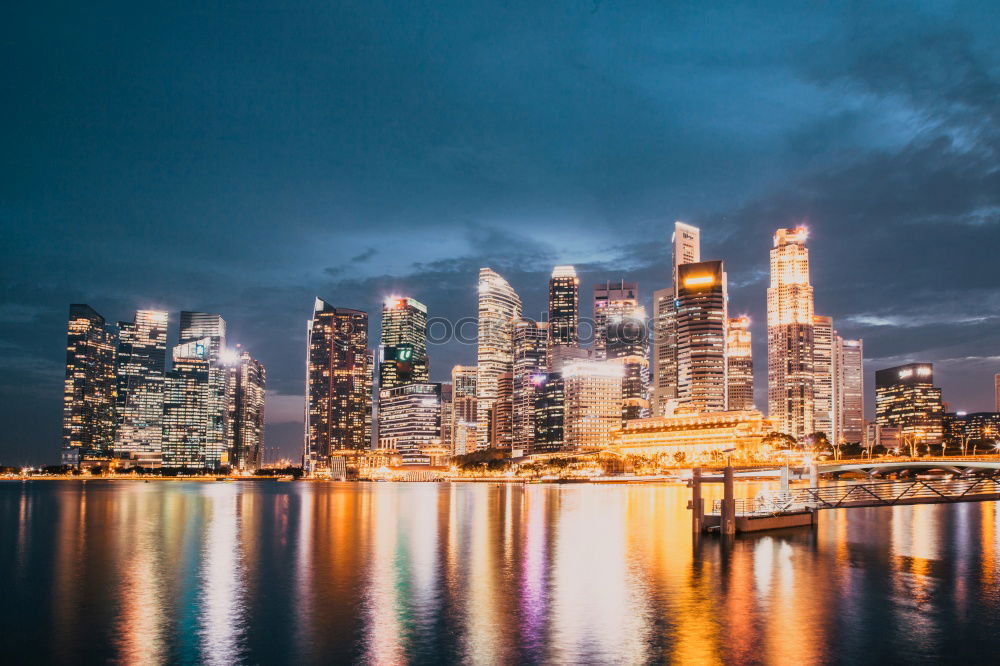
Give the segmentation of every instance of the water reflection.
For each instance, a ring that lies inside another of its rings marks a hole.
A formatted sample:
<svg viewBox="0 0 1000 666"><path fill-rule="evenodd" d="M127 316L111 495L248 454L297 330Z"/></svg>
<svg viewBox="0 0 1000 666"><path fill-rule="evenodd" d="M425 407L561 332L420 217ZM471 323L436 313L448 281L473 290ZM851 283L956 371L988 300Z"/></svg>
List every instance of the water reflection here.
<svg viewBox="0 0 1000 666"><path fill-rule="evenodd" d="M686 489L680 486L512 486L481 484L197 483L90 482L0 484L0 559L3 570L15 573L0 618L14 640L9 662L228 663L319 662L626 663L671 661L684 663L968 660L1000 646L999 513L995 504L838 510L822 514L819 526L721 543L714 537L695 539L690 533Z"/></svg>

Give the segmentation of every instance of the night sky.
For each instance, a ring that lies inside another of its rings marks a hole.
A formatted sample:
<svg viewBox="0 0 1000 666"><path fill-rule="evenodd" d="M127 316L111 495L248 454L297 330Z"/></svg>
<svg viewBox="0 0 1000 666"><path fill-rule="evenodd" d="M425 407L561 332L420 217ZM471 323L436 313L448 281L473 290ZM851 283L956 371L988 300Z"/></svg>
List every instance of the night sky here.
<svg viewBox="0 0 1000 666"><path fill-rule="evenodd" d="M220 312L230 325L230 342L240 342L268 367L268 445L300 453L305 327L314 297L371 313L374 340L382 297L397 292L424 301L433 317L475 316L477 269L489 265L512 281L531 316L541 314L552 265L574 263L582 279L581 300L589 316L592 283L622 277L638 281L644 298L669 282L669 232L676 218L701 227L703 259L724 259L729 274L731 311L753 317L758 406L766 405L765 292L772 232L776 227L808 223L817 314L832 315L842 336L864 338L869 414L874 370L906 361L934 361L936 377L953 409L992 410L992 373L1000 371L1000 2L717 3L693 2L450 2L54 2L13 0L0 19L0 222L4 226L0 251L0 463L54 462L59 452L66 319L69 302L88 303L113 322L146 307L170 310L173 338L179 309ZM445 380L453 363L474 361L475 346L450 344L431 347L432 379Z"/></svg>

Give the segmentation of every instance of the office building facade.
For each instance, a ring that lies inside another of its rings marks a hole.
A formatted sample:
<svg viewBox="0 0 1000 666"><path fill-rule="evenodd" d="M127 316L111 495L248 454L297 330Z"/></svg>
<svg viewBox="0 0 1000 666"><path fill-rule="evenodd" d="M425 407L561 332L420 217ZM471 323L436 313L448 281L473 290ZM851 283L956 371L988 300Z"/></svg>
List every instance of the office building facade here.
<svg viewBox="0 0 1000 666"><path fill-rule="evenodd" d="M379 449L394 449L401 457L403 465L428 465L430 460L423 450L441 444L441 383L417 382L384 389L379 393L380 411Z"/></svg>
<svg viewBox="0 0 1000 666"><path fill-rule="evenodd" d="M499 376L505 373L513 373L513 327L515 322L521 318L521 301L517 294L501 276L489 268L482 268L479 275L478 296L477 373L477 448L484 449L491 446L490 413L497 399Z"/></svg>
<svg viewBox="0 0 1000 666"><path fill-rule="evenodd" d="M548 332L548 323L522 319L515 324L513 335L514 343L512 414L513 430L512 444L514 449L530 451L534 437L534 377L545 373L546 367Z"/></svg>
<svg viewBox="0 0 1000 666"><path fill-rule="evenodd" d="M67 331L66 364L63 399L62 461L66 464L79 464L89 460L96 461L109 460L113 453L114 437L115 362L116 350L114 336L107 331L105 319L87 304L72 304L69 310Z"/></svg>
<svg viewBox="0 0 1000 666"><path fill-rule="evenodd" d="M593 359L599 361L607 359L606 347L607 341L607 321L617 316L622 316L633 311L639 306L637 283L621 280L617 282L608 281L594 286L593 303Z"/></svg>
<svg viewBox="0 0 1000 666"><path fill-rule="evenodd" d="M753 363L752 358L752 342L749 317L745 316L728 319L726 352L727 366L727 411L745 411L754 409Z"/></svg>
<svg viewBox="0 0 1000 666"><path fill-rule="evenodd" d="M847 340L835 334L833 356L833 393L834 413L832 442L839 444L864 442L864 391L863 340Z"/></svg>
<svg viewBox="0 0 1000 666"><path fill-rule="evenodd" d="M676 332L677 401L680 405L701 412L725 411L727 403L727 364L726 353L728 313L726 276L721 260L679 265L677 272L678 282L674 319Z"/></svg>
<svg viewBox="0 0 1000 666"><path fill-rule="evenodd" d="M876 404L876 423L881 426L897 427L901 428L901 435L906 445L930 445L939 444L943 438L943 408L941 390L933 385L933 366L929 363L913 363L876 371L875 376Z"/></svg>
<svg viewBox="0 0 1000 666"><path fill-rule="evenodd" d="M608 361L581 361L564 365L562 373L564 396L564 444L566 448L585 449L598 449L610 447L612 441L612 434L621 428L622 401L621 394L623 372L620 364Z"/></svg>
<svg viewBox="0 0 1000 666"><path fill-rule="evenodd" d="M118 322L115 455L120 458L128 458L141 467L159 467L161 463L163 434L162 427L166 373L166 347L168 327L168 312L141 310L135 313L133 322Z"/></svg>

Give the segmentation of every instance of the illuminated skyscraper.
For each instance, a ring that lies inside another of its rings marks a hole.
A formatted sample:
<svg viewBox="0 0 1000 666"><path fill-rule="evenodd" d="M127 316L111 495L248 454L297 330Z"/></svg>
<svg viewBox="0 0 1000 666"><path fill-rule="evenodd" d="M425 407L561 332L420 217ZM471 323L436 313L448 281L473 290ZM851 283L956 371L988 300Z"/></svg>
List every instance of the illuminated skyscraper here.
<svg viewBox="0 0 1000 666"><path fill-rule="evenodd" d="M548 373L533 377L534 391L533 407L534 435L529 453L548 453L560 451L564 445L564 422L565 400L564 386L561 373Z"/></svg>
<svg viewBox="0 0 1000 666"><path fill-rule="evenodd" d="M565 446L583 449L601 449L611 445L612 433L621 428L622 403L621 398L622 376L622 365L613 362L579 361L564 365L562 376L565 403L564 416Z"/></svg>
<svg viewBox="0 0 1000 666"><path fill-rule="evenodd" d="M441 386L440 409L440 445L447 447L453 454L453 442L454 438L452 429L453 425L453 416L454 400L453 385L449 382L443 382Z"/></svg>
<svg viewBox="0 0 1000 666"><path fill-rule="evenodd" d="M544 373L546 369L546 354L548 334L547 323L521 319L514 328L513 397L512 413L513 423L513 448L530 451L534 437L534 377Z"/></svg>
<svg viewBox="0 0 1000 666"><path fill-rule="evenodd" d="M803 226L795 229L780 229L775 233L773 247L770 253L770 285L767 291L768 339L768 416L778 430L801 440L814 432L813 317L813 290L809 282L809 260L806 245L807 231Z"/></svg>
<svg viewBox="0 0 1000 666"><path fill-rule="evenodd" d="M143 467L159 467L161 462L163 402L166 370L166 343L168 324L168 312L141 310L135 314L133 322L118 322L115 454L119 457L130 458Z"/></svg>
<svg viewBox="0 0 1000 666"><path fill-rule="evenodd" d="M679 404L703 412L725 411L727 403L726 395L727 387L726 330L728 321L726 276L721 260L679 265L677 274L679 280L675 310L677 382L677 399Z"/></svg>
<svg viewBox="0 0 1000 666"><path fill-rule="evenodd" d="M649 388L649 340L645 308L635 305L622 307L608 317L606 324L606 355L608 361L620 364L622 368L622 420L628 420L648 417L650 413Z"/></svg>
<svg viewBox="0 0 1000 666"><path fill-rule="evenodd" d="M727 331L727 411L742 411L754 409L752 348L751 344L750 319L746 316L729 319Z"/></svg>
<svg viewBox="0 0 1000 666"><path fill-rule="evenodd" d="M426 336L427 324L427 307L413 298L403 297L391 297L384 302L382 312L381 347L382 352L379 370L379 389L386 389L413 382L426 382L429 374Z"/></svg>
<svg viewBox="0 0 1000 666"><path fill-rule="evenodd" d="M478 298L477 393L477 448L484 449L492 445L490 438L490 413L497 398L499 375L513 372L513 325L521 316L521 301L517 294L502 277L489 268L482 268L479 275Z"/></svg>
<svg viewBox="0 0 1000 666"><path fill-rule="evenodd" d="M497 379L497 396L494 402L489 415L490 425L490 438L491 446L498 448L511 448L513 440L513 376L511 372L507 372L500 375Z"/></svg>
<svg viewBox="0 0 1000 666"><path fill-rule="evenodd" d="M330 457L339 451L369 449L371 440L371 403L372 379L371 356L368 349L368 314L362 311L334 307L317 297L312 318L308 323L307 334L306 422L303 466L308 473L329 473Z"/></svg>
<svg viewBox="0 0 1000 666"><path fill-rule="evenodd" d="M472 452L476 446L476 422L477 418L476 395L477 370L476 366L467 366L457 365L452 368L452 407L451 446L453 455L462 455Z"/></svg>
<svg viewBox="0 0 1000 666"><path fill-rule="evenodd" d="M208 419L206 436L204 440L206 466L214 468L222 464L230 436L227 406L226 383L228 371L223 360L223 354L226 348L226 323L219 314L181 311L180 316L180 332L179 341L181 345L191 342L202 342L206 340L206 358L209 364L209 379L210 391L206 407Z"/></svg>
<svg viewBox="0 0 1000 666"><path fill-rule="evenodd" d="M860 442L864 440L863 340L846 340L835 334L834 341L833 364L833 395L834 411L833 434L831 441L838 444Z"/></svg>
<svg viewBox="0 0 1000 666"><path fill-rule="evenodd" d="M228 365L230 392L229 412L231 424L229 450L229 464L235 469L242 471L253 471L261 468L264 445L264 413L266 386L266 374L264 366L244 350Z"/></svg>
<svg viewBox="0 0 1000 666"><path fill-rule="evenodd" d="M114 441L115 347L113 336L107 332L105 319L89 306L84 304L72 304L69 309L63 412L62 459L65 464L76 464L90 460L104 460L111 458Z"/></svg>
<svg viewBox="0 0 1000 666"><path fill-rule="evenodd" d="M830 442L834 442L834 374L833 363L834 341L833 321L831 317L814 315L813 320L813 377L814 409L813 426L814 432L825 434Z"/></svg>
<svg viewBox="0 0 1000 666"><path fill-rule="evenodd" d="M594 334L593 355L595 360L604 360L608 357L606 351L607 337L607 323L609 319L618 316L634 311L638 306L638 294L637 283L632 282L627 283L622 280L618 282L608 282L596 285L594 289L593 311L594 315Z"/></svg>
<svg viewBox="0 0 1000 666"><path fill-rule="evenodd" d="M554 347L562 346L575 347L579 345L579 280L573 266L556 266L553 271L549 283L548 312L549 320L548 324L549 346Z"/></svg>
<svg viewBox="0 0 1000 666"><path fill-rule="evenodd" d="M214 404L210 357L212 341L210 337L184 342L173 348L173 367L166 375L163 404L164 408L162 424L162 467L185 470L199 470L218 467L218 460L212 447L215 443L214 422L211 410Z"/></svg>
<svg viewBox="0 0 1000 666"><path fill-rule="evenodd" d="M701 263L700 242L700 229L691 225L677 221L674 226L671 242L672 247L671 272L672 286L667 290L657 290L654 294L654 309L653 394L654 414L659 415L664 413L668 403L678 398L677 336L675 316L676 299L679 293L678 271L680 265Z"/></svg>
<svg viewBox="0 0 1000 666"><path fill-rule="evenodd" d="M875 376L876 402L876 422L879 426L900 427L904 445L933 445L941 442L943 435L943 407L940 388L933 386L933 369L931 363L914 363L876 371Z"/></svg>
<svg viewBox="0 0 1000 666"><path fill-rule="evenodd" d="M441 430L441 384L424 382L415 382L381 390L379 395L380 409L379 449L394 449L400 454L404 465L428 465L431 459L421 451L425 448L440 444Z"/></svg>

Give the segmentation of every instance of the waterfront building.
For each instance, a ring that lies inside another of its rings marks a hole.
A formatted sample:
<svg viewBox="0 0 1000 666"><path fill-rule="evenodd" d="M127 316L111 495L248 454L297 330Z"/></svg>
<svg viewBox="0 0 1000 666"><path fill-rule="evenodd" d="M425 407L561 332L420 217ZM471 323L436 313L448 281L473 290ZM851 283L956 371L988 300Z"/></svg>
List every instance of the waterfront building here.
<svg viewBox="0 0 1000 666"><path fill-rule="evenodd" d="M113 452L114 436L115 358L116 351L114 337L107 329L105 319L87 304L71 304L69 310L67 336L63 412L62 459L64 464L76 464L110 459Z"/></svg>
<svg viewBox="0 0 1000 666"><path fill-rule="evenodd" d="M329 472L330 457L338 451L368 449L371 441L372 370L368 342L368 315L363 311L335 307L317 298L307 328L306 416L303 461L304 470L310 474L325 474Z"/></svg>
<svg viewBox="0 0 1000 666"><path fill-rule="evenodd" d="M751 342L750 319L747 315L728 319L726 352L727 366L727 411L745 411L754 409L752 347Z"/></svg>
<svg viewBox="0 0 1000 666"><path fill-rule="evenodd" d="M453 385L449 382L442 382L441 387L440 410L440 445L448 448L448 455L451 455L453 439L453 418L454 400Z"/></svg>
<svg viewBox="0 0 1000 666"><path fill-rule="evenodd" d="M813 431L827 436L829 442L835 442L834 429L834 382L833 359L834 339L833 322L832 317L813 315Z"/></svg>
<svg viewBox="0 0 1000 666"><path fill-rule="evenodd" d="M864 429L864 436L863 440L865 448L870 450L877 446L881 446L887 451L895 451L900 450L903 444L901 432L901 428L897 426L882 426L875 422L865 422Z"/></svg>
<svg viewBox="0 0 1000 666"><path fill-rule="evenodd" d="M115 457L130 459L142 467L160 467L162 454L162 421L164 409L164 387L166 375L166 345L168 326L168 312L141 310L136 312L132 322L118 322L116 375L117 391L115 403Z"/></svg>
<svg viewBox="0 0 1000 666"><path fill-rule="evenodd" d="M228 460L231 467L240 471L251 472L261 468L264 445L264 413L266 389L266 372L262 363L254 358L245 350L238 350L228 366L229 376L229 417L231 425Z"/></svg>
<svg viewBox="0 0 1000 666"><path fill-rule="evenodd" d="M993 449L1000 440L1000 412L980 412L970 413L960 412L945 414L943 420L943 429L945 439L954 445L964 445L971 452L971 446L976 445L979 452Z"/></svg>
<svg viewBox="0 0 1000 666"><path fill-rule="evenodd" d="M930 445L939 444L943 437L943 407L940 388L933 386L933 368L931 363L913 363L876 371L875 376L876 402L876 422L881 426L897 426L901 428L901 436L907 445Z"/></svg>
<svg viewBox="0 0 1000 666"><path fill-rule="evenodd" d="M611 433L621 428L622 400L621 396L623 371L621 364L608 361L579 361L563 365L562 374L564 393L564 441L566 447L581 449L605 448L611 444Z"/></svg>
<svg viewBox="0 0 1000 666"><path fill-rule="evenodd" d="M212 341L209 336L200 339L187 341L175 346L172 353L173 362L171 370L166 373L163 405L164 409L162 423L162 467L183 470L199 470L217 467L218 461L212 458L214 450L210 448L215 436L212 409L215 400L210 358Z"/></svg>
<svg viewBox="0 0 1000 666"><path fill-rule="evenodd" d="M229 401L226 394L228 372L223 357L226 347L226 323L220 315L211 313L181 311L179 344L196 343L204 344L206 348L206 359L209 365L209 397L205 405L206 415L206 432L202 443L207 468L217 468L225 462L227 443L230 439L227 405Z"/></svg>
<svg viewBox="0 0 1000 666"><path fill-rule="evenodd" d="M476 396L477 366L467 366L457 365L452 368L451 378L452 382L452 420L450 445L453 455L463 455L476 449L475 441L477 417Z"/></svg>
<svg viewBox="0 0 1000 666"><path fill-rule="evenodd" d="M634 311L639 305L637 283L621 280L617 282L608 281L594 286L593 303L593 356L594 360L602 361L607 359L606 347L607 343L607 323L609 319Z"/></svg>
<svg viewBox="0 0 1000 666"><path fill-rule="evenodd" d="M427 306L412 298L406 297L392 297L383 302L381 333L378 389L386 389L413 382L427 382L429 375L429 368L426 337L427 327Z"/></svg>
<svg viewBox="0 0 1000 666"><path fill-rule="evenodd" d="M650 416L649 385L649 340L645 307L632 306L610 315L606 323L606 357L608 361L620 364L622 368L622 420L644 418Z"/></svg>
<svg viewBox="0 0 1000 666"><path fill-rule="evenodd" d="M777 430L801 440L814 432L813 318L813 289L809 282L809 260L806 245L807 231L803 226L795 229L780 229L776 231L770 253L770 285L767 290L768 360L768 413Z"/></svg>
<svg viewBox="0 0 1000 666"><path fill-rule="evenodd" d="M847 340L835 334L833 356L833 396L834 410L832 442L839 444L861 442L864 438L864 399L863 340Z"/></svg>
<svg viewBox="0 0 1000 666"><path fill-rule="evenodd" d="M512 448L513 436L513 375L510 371L500 375L497 379L497 396L491 408L489 418L490 436L489 440L492 447L508 449Z"/></svg>
<svg viewBox="0 0 1000 666"><path fill-rule="evenodd" d="M614 436L614 446L621 454L663 458L670 463L689 464L723 460L727 449L736 448L732 458L746 462L769 459L771 451L763 443L764 438L773 431L773 424L757 410L742 410L698 413L689 408L680 408L671 415L627 422Z"/></svg>
<svg viewBox="0 0 1000 666"><path fill-rule="evenodd" d="M726 329L728 320L726 275L721 260L680 265L677 270L678 282L675 312L677 385L677 400L680 405L702 412L725 411L727 403L726 395L727 387Z"/></svg>
<svg viewBox="0 0 1000 666"><path fill-rule="evenodd" d="M513 428L513 448L526 451L531 450L534 433L534 376L545 373L548 335L548 323L521 319L515 325L513 334L514 343L512 414Z"/></svg>
<svg viewBox="0 0 1000 666"><path fill-rule="evenodd" d="M548 306L548 323L549 347L575 347L579 345L579 279L576 274L574 266L556 266L553 271L549 283Z"/></svg>
<svg viewBox="0 0 1000 666"><path fill-rule="evenodd" d="M534 436L528 454L558 452L563 448L565 440L564 424L565 400L564 384L560 373L551 372L534 376L532 380L534 391L533 406Z"/></svg>
<svg viewBox="0 0 1000 666"><path fill-rule="evenodd" d="M422 450L432 446L441 446L441 383L417 382L379 390L380 410L379 448L395 450L401 456L403 465L430 464L430 459Z"/></svg>
<svg viewBox="0 0 1000 666"><path fill-rule="evenodd" d="M477 389L477 449L485 449L492 445L490 438L490 413L497 398L499 376L513 371L513 325L521 316L521 301L517 294L501 276L489 268L482 268L479 273L478 296Z"/></svg>

